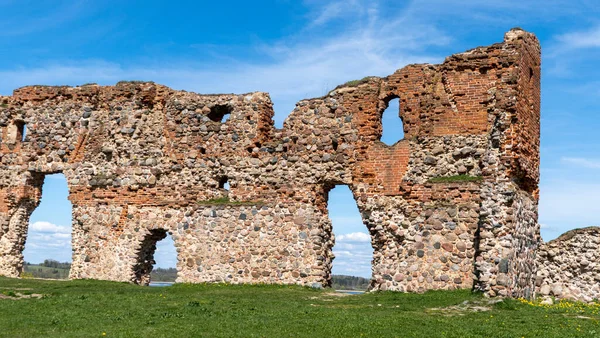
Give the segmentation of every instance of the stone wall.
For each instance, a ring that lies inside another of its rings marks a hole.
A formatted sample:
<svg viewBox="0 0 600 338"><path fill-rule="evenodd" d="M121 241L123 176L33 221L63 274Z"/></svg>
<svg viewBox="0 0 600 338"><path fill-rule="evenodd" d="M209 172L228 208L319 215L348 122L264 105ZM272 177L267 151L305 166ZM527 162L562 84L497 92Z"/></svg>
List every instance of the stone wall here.
<svg viewBox="0 0 600 338"><path fill-rule="evenodd" d="M371 77L339 86L323 97L299 101L281 129L274 128L272 103L267 93L206 95L174 90L151 83L120 83L115 86L47 87L37 86L21 88L8 97L0 97L0 274L18 277L23 264L21 255L29 216L39 202L44 175L61 172L66 176L73 208L73 278L90 278L147 283L156 242L171 233L178 251L178 282L282 283L325 286L330 283L334 238L327 210L328 192L336 185L349 185L370 235L374 251L372 290L422 291L432 289L477 288L491 295L528 296L533 285L535 270L532 261L539 239L537 223L537 190L539 158L539 96L540 52L538 40L531 34L515 28L506 34L504 42L450 56L440 65L410 65L385 78ZM390 147L381 142L382 114L390 101L399 98L405 138Z"/></svg>
<svg viewBox="0 0 600 338"><path fill-rule="evenodd" d="M536 284L538 294L544 297L550 296L563 299L569 299L589 302L600 299L600 227L588 227L567 232L556 239L541 245L537 255L537 275Z"/></svg>

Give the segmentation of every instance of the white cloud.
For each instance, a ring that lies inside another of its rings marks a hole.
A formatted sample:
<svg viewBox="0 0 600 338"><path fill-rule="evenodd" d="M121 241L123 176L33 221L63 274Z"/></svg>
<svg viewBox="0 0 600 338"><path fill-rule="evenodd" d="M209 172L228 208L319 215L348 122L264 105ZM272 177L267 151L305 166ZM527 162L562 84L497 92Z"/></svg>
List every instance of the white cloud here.
<svg viewBox="0 0 600 338"><path fill-rule="evenodd" d="M61 242L51 242L46 244L46 246L54 248L65 248L66 245L69 245L69 242L65 241Z"/></svg>
<svg viewBox="0 0 600 338"><path fill-rule="evenodd" d="M344 243L337 243L333 250L335 257L333 264L332 273L339 275L350 275L359 276L367 278L370 278L372 273L371 263L373 256L373 250L370 245L370 243L358 243L349 246Z"/></svg>
<svg viewBox="0 0 600 338"><path fill-rule="evenodd" d="M567 49L597 48L600 47L600 26L597 26L585 31L573 32L560 35L556 38L562 48Z"/></svg>
<svg viewBox="0 0 600 338"><path fill-rule="evenodd" d="M49 222L42 221L38 221L38 222L31 223L29 226L29 231L44 233L50 233L69 234L69 237L71 232L71 228L66 226L61 226L53 224Z"/></svg>
<svg viewBox="0 0 600 338"><path fill-rule="evenodd" d="M169 235L164 239L157 243L156 250L154 255L154 259L156 262L155 267L162 268L172 268L176 267L177 261L177 254L172 237Z"/></svg>
<svg viewBox="0 0 600 338"><path fill-rule="evenodd" d="M596 159L577 158L569 157L563 157L562 156L561 161L562 162L568 163L587 168L596 169L600 169L600 160Z"/></svg>
<svg viewBox="0 0 600 338"><path fill-rule="evenodd" d="M30 223L26 240L24 254L25 260L29 262L36 263L42 262L46 259L54 259L62 262L67 261L71 261L72 257L71 242L71 227L58 225L45 221L39 221Z"/></svg>
<svg viewBox="0 0 600 338"><path fill-rule="evenodd" d="M356 233L343 234L336 237L336 241L339 242L356 242L369 243L371 242L371 238L369 234L364 233L360 232L354 232Z"/></svg>
<svg viewBox="0 0 600 338"><path fill-rule="evenodd" d="M333 263L333 273L336 274L361 276L367 278L371 277L371 263L373 255L373 249L370 243L370 235L361 232L336 235L336 243L332 251L336 257Z"/></svg>
<svg viewBox="0 0 600 338"><path fill-rule="evenodd" d="M564 78L573 78L584 73L589 77L594 75L589 72L580 72L584 69L588 68L592 71L596 69L592 66L598 57L598 51L600 51L600 24L587 30L576 31L555 35L553 40L546 45L543 54L544 59L550 61L547 65L546 70L546 74L553 76L558 76ZM589 89L589 94L598 93L597 86ZM580 87L581 80L566 87ZM564 88L564 82L561 83Z"/></svg>
<svg viewBox="0 0 600 338"><path fill-rule="evenodd" d="M351 250L355 250L357 246L355 244L339 242L339 240L337 240L335 244L335 250L347 250L347 251Z"/></svg>
<svg viewBox="0 0 600 338"><path fill-rule="evenodd" d="M342 26L334 33L324 36L309 34L311 38L303 40L299 37L285 38L276 44L254 46L268 63L262 63L240 59L236 61L230 59L225 62L197 65L194 61L174 63L168 60L157 60L153 62L121 64L99 60L71 61L55 61L33 68L17 68L0 70L0 93L9 94L13 89L30 84L73 85L94 82L101 84L113 84L121 80L150 80L176 88L203 93L267 91L271 94L277 113L275 121L279 125L300 99L323 95L340 83L370 75L385 76L410 63L430 63L444 61L441 57L423 53L425 46L447 45L451 39L432 25L425 25L414 21L412 17L380 18L379 13L372 5L362 5L356 1L357 9L352 13L363 18L347 26Z"/></svg>

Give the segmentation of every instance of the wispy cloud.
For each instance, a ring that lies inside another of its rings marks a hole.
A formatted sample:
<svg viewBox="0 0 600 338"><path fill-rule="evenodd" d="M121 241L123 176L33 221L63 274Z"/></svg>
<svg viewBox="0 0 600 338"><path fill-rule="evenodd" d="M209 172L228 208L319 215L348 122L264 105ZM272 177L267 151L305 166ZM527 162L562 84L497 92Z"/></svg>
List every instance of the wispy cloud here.
<svg viewBox="0 0 600 338"><path fill-rule="evenodd" d="M26 261L34 263L39 263L46 259L54 259L60 261L71 261L71 227L58 225L44 221L30 223L25 245L24 256Z"/></svg>
<svg viewBox="0 0 600 338"><path fill-rule="evenodd" d="M580 158L566 157L562 157L560 162L572 164L578 166L586 168L595 169L600 169L600 159L592 159Z"/></svg>
<svg viewBox="0 0 600 338"><path fill-rule="evenodd" d="M354 232L352 233L336 235L336 243L332 251L336 257L333 263L333 274L354 275L369 278L371 275L371 263L373 255L373 249L371 246L371 238L369 234L361 232Z"/></svg>
<svg viewBox="0 0 600 338"><path fill-rule="evenodd" d="M578 78L578 80L570 85L575 88L580 87L584 77L589 78L594 78L593 75L596 70L595 63L600 53L600 24L589 28L575 31L565 32L561 32L552 37L545 46L543 56L546 61L550 61L546 70L546 74L557 76L564 78ZM591 92L598 93L597 87L590 89ZM585 69L589 71L582 71Z"/></svg>
<svg viewBox="0 0 600 338"><path fill-rule="evenodd" d="M322 95L340 83L370 75L385 76L410 63L429 63L443 61L441 57L423 52L426 46L448 44L450 40L447 35L432 25L425 25L414 22L409 18L382 19L379 12L371 6L355 10L365 19L361 23L340 28L328 35L308 38L281 39L279 44L252 46L272 62L261 63L240 59L234 62L197 65L194 61L172 63L159 60L152 62L124 64L100 60L52 61L38 67L0 70L0 93L7 95L15 88L29 84L73 85L91 82L110 84L126 79L151 80L176 88L204 93L266 91L271 93L277 112L275 119L278 126L300 99ZM364 6L357 2L355 6Z"/></svg>
<svg viewBox="0 0 600 338"><path fill-rule="evenodd" d="M372 249L369 245L365 246L355 245L348 247L336 244L336 246L333 251L335 258L333 262L333 266L332 273L340 275L353 275L367 278L371 277L372 271Z"/></svg>
<svg viewBox="0 0 600 338"><path fill-rule="evenodd" d="M156 267L163 268L172 268L176 267L177 261L177 252L172 238L169 234L165 239L162 240L157 243L156 250L154 255L154 259L156 262Z"/></svg>
<svg viewBox="0 0 600 338"><path fill-rule="evenodd" d="M343 16L349 12L355 10L359 7L358 2L354 0L348 1L334 1L326 4L321 7L317 7L310 15L313 19L309 22L308 28L314 28L325 24L335 19Z"/></svg>
<svg viewBox="0 0 600 338"><path fill-rule="evenodd" d="M556 39L561 46L565 49L597 48L600 47L600 25L587 30L562 34L557 36Z"/></svg>

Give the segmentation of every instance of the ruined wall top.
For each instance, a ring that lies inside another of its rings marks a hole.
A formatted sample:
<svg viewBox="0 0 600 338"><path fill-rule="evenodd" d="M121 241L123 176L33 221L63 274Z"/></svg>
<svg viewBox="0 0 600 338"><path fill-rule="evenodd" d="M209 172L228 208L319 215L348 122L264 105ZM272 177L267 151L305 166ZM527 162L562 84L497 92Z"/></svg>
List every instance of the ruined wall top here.
<svg viewBox="0 0 600 338"><path fill-rule="evenodd" d="M503 162L499 166L511 172L510 176L528 192L536 193L539 167L539 125L534 124L539 115L539 45L534 35L515 28L506 34L504 42L450 56L440 65L409 65L384 78L370 77L340 86L323 97L300 101L279 130L274 127L272 103L267 93L206 95L174 90L154 83L123 82L113 86L84 85L79 87L28 86L15 90L12 96L0 98L1 166L27 173L16 181L5 174L0 179L0 186L27 186L46 173L65 172L74 198L84 203L107 199L138 203L179 204L222 196L223 180L231 182L231 198L242 200L295 198L289 184L318 183L352 184L355 191L368 195L379 194L395 195L406 194L407 188L402 186L424 183L433 176L459 174L455 172L422 173L406 181L405 175L412 164L405 155L394 160L394 172L378 170L376 160L382 154L401 153L408 154L411 142L418 138L466 135L487 135L493 132L491 147L503 147ZM392 98L400 98L399 115L404 124L404 139L389 147L379 142L382 132L381 115ZM110 188L93 198L91 190ZM472 173L486 177L494 173L479 172L476 167ZM258 167L270 169L258 176Z"/></svg>
<svg viewBox="0 0 600 338"><path fill-rule="evenodd" d="M534 35L515 28L506 34L503 42L450 56L442 63L409 65L385 77L370 77L345 83L321 97L299 101L280 129L274 127L272 99L265 93L207 95L175 90L149 82L121 82L114 86L85 85L77 87L30 86L15 90L13 95L0 99L0 274L17 275L22 264L22 252L28 216L38 204L45 174L63 172L66 178L73 207L73 277L147 282L155 243L170 232L178 248L178 269L180 281L213 281L286 283L327 285L330 279L334 240L327 208L329 191L337 184L350 187L373 245L372 288L379 290L415 291L475 287L491 295L530 296L534 286L534 258L539 239L537 219L537 189L539 177L539 120L540 46ZM404 138L389 146L381 142L383 113L392 99L399 99L398 117L403 121Z"/></svg>

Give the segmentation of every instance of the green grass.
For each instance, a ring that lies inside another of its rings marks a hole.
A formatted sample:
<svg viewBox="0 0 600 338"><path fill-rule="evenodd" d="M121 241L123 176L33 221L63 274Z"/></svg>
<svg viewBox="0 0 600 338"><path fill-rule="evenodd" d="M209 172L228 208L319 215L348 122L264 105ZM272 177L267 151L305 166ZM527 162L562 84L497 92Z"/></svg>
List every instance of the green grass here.
<svg viewBox="0 0 600 338"><path fill-rule="evenodd" d="M385 292L343 297L330 295L330 291L287 286L242 286L215 284L183 284L165 288L142 287L128 284L97 281L68 281L24 280L0 278L0 289L3 293L43 295L39 298L15 299L9 296L0 297L0 336L11 337L102 337L175 337L408 337L600 337L599 307L568 303L550 307L537 306L516 300L509 300L490 305L488 300L467 290L428 292L424 294L409 294ZM491 311L480 312L459 309L464 304L485 304Z"/></svg>
<svg viewBox="0 0 600 338"><path fill-rule="evenodd" d="M123 85L134 84L132 85L144 84L148 83L149 84L154 84L154 82L152 81L131 80L130 80L128 81L121 81L117 82L116 86Z"/></svg>
<svg viewBox="0 0 600 338"><path fill-rule="evenodd" d="M202 205L246 205L250 206L257 205L264 205L264 201L233 201L228 198L230 197L219 197L221 198L217 198L209 200L201 201L197 201L197 204Z"/></svg>
<svg viewBox="0 0 600 338"><path fill-rule="evenodd" d="M357 86L364 83L368 82L372 77L363 77L365 78L354 80L348 81L341 86L351 86L349 87Z"/></svg>
<svg viewBox="0 0 600 338"><path fill-rule="evenodd" d="M482 181L482 177L480 176L458 175L454 175L456 176L442 177L438 177L432 178L427 181L430 183L450 183L471 182L478 182Z"/></svg>

